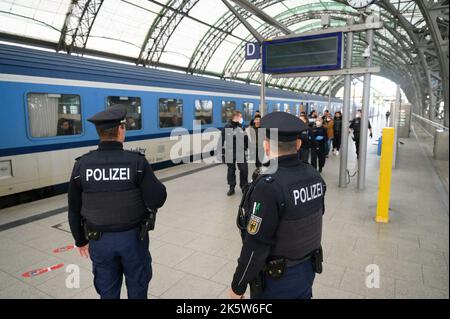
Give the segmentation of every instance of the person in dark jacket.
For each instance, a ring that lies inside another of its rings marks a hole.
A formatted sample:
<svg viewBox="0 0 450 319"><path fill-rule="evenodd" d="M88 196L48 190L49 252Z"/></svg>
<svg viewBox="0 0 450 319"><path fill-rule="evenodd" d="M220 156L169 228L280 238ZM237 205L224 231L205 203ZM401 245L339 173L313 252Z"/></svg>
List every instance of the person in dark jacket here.
<svg viewBox="0 0 450 319"><path fill-rule="evenodd" d="M309 121L305 113L303 111L300 116L300 120L308 126L308 129L301 132L300 134L300 138L302 142L299 152L299 156L301 161L305 163L309 163L310 146L309 137L310 132Z"/></svg>
<svg viewBox="0 0 450 319"><path fill-rule="evenodd" d="M316 118L315 125L311 128L310 133L310 139L311 165L321 173L325 164L326 156L327 135L326 130L323 126L323 122L320 118Z"/></svg>
<svg viewBox="0 0 450 319"><path fill-rule="evenodd" d="M342 115L340 111L336 111L334 117L334 125L333 129L334 129L333 149L333 154L335 155L339 155L340 148L341 144L342 122Z"/></svg>
<svg viewBox="0 0 450 319"><path fill-rule="evenodd" d="M259 136L260 131L261 115L257 113L252 121L253 124L245 131L248 131L250 142L252 147L250 149L249 155L257 168L261 167L262 164L261 161L263 157L263 152L264 152L262 140L264 139Z"/></svg>
<svg viewBox="0 0 450 319"><path fill-rule="evenodd" d="M227 180L229 187L228 196L235 194L236 178L236 163L239 170L240 178L239 184L242 191L248 186L248 165L245 152L248 150L248 136L245 132L243 126L243 117L240 111L235 110L230 121L226 124L222 130L221 139L222 157L222 161L227 164L228 168L227 175Z"/></svg>
<svg viewBox="0 0 450 319"><path fill-rule="evenodd" d="M353 139L355 143L357 158L359 158L359 147L360 141L361 121L362 112L361 110L357 110L355 117L351 122L349 127L353 132ZM368 121L368 126L369 134L370 138L373 138L373 134L372 127L370 121Z"/></svg>

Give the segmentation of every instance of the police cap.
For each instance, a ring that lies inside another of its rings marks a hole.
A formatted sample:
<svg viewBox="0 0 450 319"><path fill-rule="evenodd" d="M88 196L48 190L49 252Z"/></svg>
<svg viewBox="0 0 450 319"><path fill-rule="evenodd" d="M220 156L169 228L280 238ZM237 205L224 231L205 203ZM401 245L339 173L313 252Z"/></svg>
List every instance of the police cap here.
<svg viewBox="0 0 450 319"><path fill-rule="evenodd" d="M95 114L95 115L86 120L95 124L96 128L103 129L108 129L126 123L125 119L127 111L126 106L118 104L116 104L109 107L105 110Z"/></svg>
<svg viewBox="0 0 450 319"><path fill-rule="evenodd" d="M283 112L272 112L263 117L261 121L261 127L267 129L267 135L270 139L270 129L278 129L278 141L291 141L296 140L299 136L301 132L308 129L307 125L297 117L289 113Z"/></svg>

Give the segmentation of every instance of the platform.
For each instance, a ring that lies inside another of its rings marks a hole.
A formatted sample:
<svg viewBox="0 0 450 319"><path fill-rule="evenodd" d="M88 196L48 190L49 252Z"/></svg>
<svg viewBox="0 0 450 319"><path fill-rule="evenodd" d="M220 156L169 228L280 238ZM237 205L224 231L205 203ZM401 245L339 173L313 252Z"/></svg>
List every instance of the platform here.
<svg viewBox="0 0 450 319"><path fill-rule="evenodd" d="M401 139L397 168L393 170L390 219L390 224L378 224L374 222L377 196L379 159L376 154L377 146L373 143L379 135L380 129L376 129L368 147L367 187L365 191L356 191L356 178L352 179L347 188L338 188L339 158L331 154L322 174L328 185L323 233L323 246L325 257L323 274L317 276L314 286L313 298L449 298L449 231L448 196L426 153L413 133L409 139ZM156 172L163 179L168 191L168 202L158 213L156 230L150 233L150 249L153 259L153 278L150 284L149 298L226 298L240 250L240 238L235 225L236 208L240 199L239 193L232 197L226 197L226 165L206 166L199 164L189 164ZM80 258L75 249L61 253L52 253L53 249L74 243L68 229L65 194L56 197L7 209L0 210L0 298L98 298L94 288L90 261ZM65 267L30 278L24 278L20 274L33 269L60 264L79 264L81 272L80 288L67 289L65 285L67 275ZM380 288L366 288L366 267L371 263L379 266L381 279ZM353 143L351 144L350 172L354 172L355 162ZM122 298L127 296L124 288Z"/></svg>

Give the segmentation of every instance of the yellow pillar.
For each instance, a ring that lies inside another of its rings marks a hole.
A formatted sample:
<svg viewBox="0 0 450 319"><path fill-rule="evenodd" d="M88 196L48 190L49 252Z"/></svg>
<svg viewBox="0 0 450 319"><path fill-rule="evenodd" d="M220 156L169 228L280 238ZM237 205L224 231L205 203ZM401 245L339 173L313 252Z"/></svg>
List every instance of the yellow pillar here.
<svg viewBox="0 0 450 319"><path fill-rule="evenodd" d="M376 222L384 223L388 223L389 219L389 204L391 183L392 169L394 146L394 135L395 129L390 127L388 128L383 128L382 133L382 148L380 164L379 186L378 195L377 209L376 214Z"/></svg>

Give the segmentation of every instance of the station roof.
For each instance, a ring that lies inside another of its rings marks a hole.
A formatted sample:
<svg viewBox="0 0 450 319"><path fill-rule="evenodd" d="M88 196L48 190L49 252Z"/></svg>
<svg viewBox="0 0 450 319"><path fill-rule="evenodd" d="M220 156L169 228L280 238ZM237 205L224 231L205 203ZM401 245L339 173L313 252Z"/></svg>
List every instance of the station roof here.
<svg viewBox="0 0 450 319"><path fill-rule="evenodd" d="M260 83L259 61L245 61L244 47L247 42L255 42L254 37L221 0L0 0L0 41L15 42L44 47L52 50L78 55L103 57L143 66L170 69L184 72L252 83ZM441 106L448 103L448 0L377 0L370 8L384 22L384 28L375 31L374 64L381 66L381 75L401 85L409 100L416 104L420 114L441 118L445 115ZM357 21L363 19L362 13L350 7L345 0L251 0L257 9L281 23L293 32L300 33L322 28L320 19L325 13L331 16L331 27L346 25L351 16ZM268 76L268 86L309 93L327 95L330 82L322 77L278 79ZM242 8L242 1L227 0L265 39L283 34L271 21L263 21L259 15ZM362 54L366 46L365 33L358 33L355 38L354 50L354 65L361 65L365 62ZM332 79L332 95L336 94L343 84L342 76Z"/></svg>

